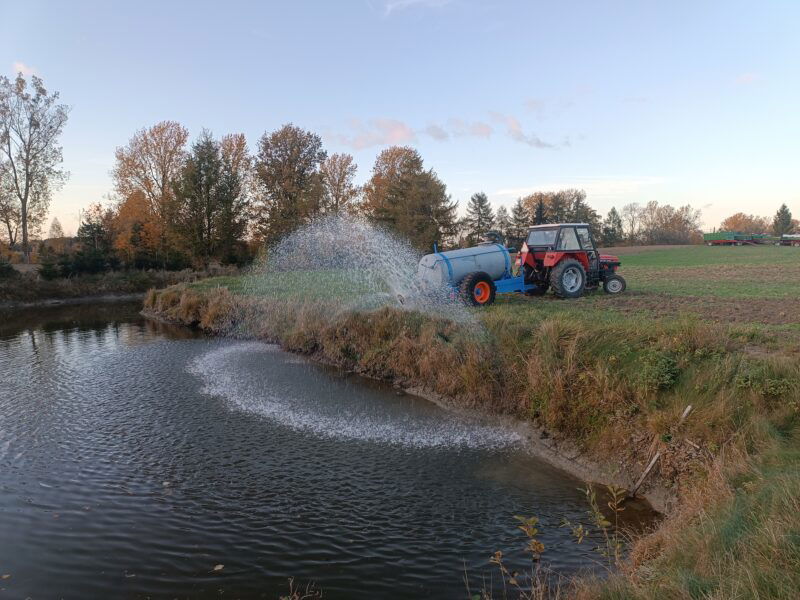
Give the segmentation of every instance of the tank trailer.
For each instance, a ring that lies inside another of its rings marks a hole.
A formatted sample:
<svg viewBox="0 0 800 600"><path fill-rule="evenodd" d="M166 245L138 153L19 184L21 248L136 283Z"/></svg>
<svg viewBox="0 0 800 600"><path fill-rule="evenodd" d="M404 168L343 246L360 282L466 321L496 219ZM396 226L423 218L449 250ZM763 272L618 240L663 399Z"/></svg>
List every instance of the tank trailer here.
<svg viewBox="0 0 800 600"><path fill-rule="evenodd" d="M621 263L616 256L601 255L594 244L589 225L584 223L562 223L530 227L515 261L510 254L516 250L507 248L504 244L488 241L473 247L429 254L422 258L418 266L418 278L428 285L449 287L452 293L459 296L467 303L474 306L486 306L493 303L497 293L520 293L528 295L544 295L551 288L556 296L563 298L578 298L588 290L597 289L601 284L606 293L617 294L625 290L625 280L616 272Z"/></svg>

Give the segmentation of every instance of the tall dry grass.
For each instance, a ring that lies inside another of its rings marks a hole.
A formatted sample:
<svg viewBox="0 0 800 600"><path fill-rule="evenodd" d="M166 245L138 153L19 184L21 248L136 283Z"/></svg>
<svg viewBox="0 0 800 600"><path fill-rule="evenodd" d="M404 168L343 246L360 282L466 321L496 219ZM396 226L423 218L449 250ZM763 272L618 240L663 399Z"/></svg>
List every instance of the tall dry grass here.
<svg viewBox="0 0 800 600"><path fill-rule="evenodd" d="M724 328L689 320L655 321L637 318L592 320L576 315L518 315L502 306L482 315L480 327L466 327L441 318L387 308L365 313L341 312L337 305L235 296L224 290L199 291L179 285L147 294L146 309L164 318L232 335L270 339L293 351L317 355L324 360L367 375L425 387L462 406L526 419L552 435L580 445L586 454L613 463L633 476L641 472L652 448L660 448L662 458L650 481L672 490L678 502L659 528L634 543L625 571L602 582L585 580L571 583L570 595L582 598L788 598L791 585L800 590L800 487L798 429L800 422L800 363L788 357L749 355L732 342ZM689 404L694 409L683 424L679 417Z"/></svg>

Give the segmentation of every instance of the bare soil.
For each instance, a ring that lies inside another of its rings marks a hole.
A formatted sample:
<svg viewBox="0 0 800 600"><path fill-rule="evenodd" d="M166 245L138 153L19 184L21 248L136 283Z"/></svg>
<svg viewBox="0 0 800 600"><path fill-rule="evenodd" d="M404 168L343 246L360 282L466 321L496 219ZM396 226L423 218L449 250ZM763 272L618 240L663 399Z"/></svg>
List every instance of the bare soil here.
<svg viewBox="0 0 800 600"><path fill-rule="evenodd" d="M684 315L692 315L716 323L754 323L774 325L785 325L798 323L800 319L800 298L726 298L709 296L695 297L630 291L631 292L608 299L608 306L626 314L635 314L643 311L658 316L678 317Z"/></svg>

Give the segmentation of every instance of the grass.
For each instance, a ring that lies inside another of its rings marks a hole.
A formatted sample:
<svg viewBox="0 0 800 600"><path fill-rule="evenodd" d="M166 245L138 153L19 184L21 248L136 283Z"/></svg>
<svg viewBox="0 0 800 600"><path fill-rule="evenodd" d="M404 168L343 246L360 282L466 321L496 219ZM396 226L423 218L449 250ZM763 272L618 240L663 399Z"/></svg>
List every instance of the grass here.
<svg viewBox="0 0 800 600"><path fill-rule="evenodd" d="M357 314L341 309L355 294L340 273L280 274L259 279L217 278L149 293L146 304L155 314L214 330L277 340L290 350L318 354L324 359L373 376L421 384L466 406L526 419L549 432L552 439L576 442L587 456L607 459L632 478L639 474L656 446L663 454L649 483L671 490L675 502L659 529L637 540L625 570L604 581L575 582L574 596L588 598L791 598L800 581L800 346L797 340L799 300L783 293L797 289L797 280L782 281L775 272L795 273L800 265L800 253L793 247L692 247L623 254L623 269L630 291L615 298L599 293L574 301L504 296L492 307L473 311L481 326L457 325L443 318L388 308ZM679 417L689 403L694 410L681 426Z"/></svg>

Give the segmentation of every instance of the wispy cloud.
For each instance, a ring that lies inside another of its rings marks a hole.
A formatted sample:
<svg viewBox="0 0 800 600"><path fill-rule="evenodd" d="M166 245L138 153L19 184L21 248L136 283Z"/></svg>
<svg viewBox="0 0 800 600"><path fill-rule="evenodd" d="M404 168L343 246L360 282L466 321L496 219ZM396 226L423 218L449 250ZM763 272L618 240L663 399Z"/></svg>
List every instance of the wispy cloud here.
<svg viewBox="0 0 800 600"><path fill-rule="evenodd" d="M12 73L15 75L19 73L25 76L36 75L39 73L35 68L28 65L20 61L12 63Z"/></svg>
<svg viewBox="0 0 800 600"><path fill-rule="evenodd" d="M468 122L459 118L452 118L448 120L448 128L453 136L459 137L470 136L485 138L489 138L493 134L493 129L489 124L480 121Z"/></svg>
<svg viewBox="0 0 800 600"><path fill-rule="evenodd" d="M384 16L389 17L394 13L402 11L410 8L419 7L438 8L450 3L453 0L387 0L384 4Z"/></svg>
<svg viewBox="0 0 800 600"><path fill-rule="evenodd" d="M525 100L524 105L527 111L534 114L538 118L547 118L559 115L574 106L574 101L570 99L561 97L563 98L550 99L546 100L542 98L529 98Z"/></svg>
<svg viewBox="0 0 800 600"><path fill-rule="evenodd" d="M480 120L473 121L455 117L449 119L444 123L430 123L426 127L418 129L401 120L390 118L377 118L366 121L354 119L349 122L349 132L327 133L326 137L336 142L358 150L371 146L415 143L419 136L426 136L436 141L445 142L453 138L473 137L487 140L495 134L495 126ZM535 148L547 149L571 146L567 137L559 143L553 143L543 140L534 133L524 131L521 121L514 116L491 111L490 118L505 128L505 134L513 140Z"/></svg>
<svg viewBox="0 0 800 600"><path fill-rule="evenodd" d="M502 199L513 199L531 194L538 191L547 191L570 188L576 188L585 190L590 198L601 200L622 200L627 199L633 201L644 192L646 188L659 185L666 181L664 177L648 176L610 177L577 177L551 181L534 186L499 189L493 192L492 196Z"/></svg>
<svg viewBox="0 0 800 600"><path fill-rule="evenodd" d="M491 115L494 120L503 124L506 128L506 132L511 139L518 142L523 143L536 148L556 148L555 144L544 141L535 134L524 132L521 123L516 117L492 111Z"/></svg>
<svg viewBox="0 0 800 600"><path fill-rule="evenodd" d="M333 134L329 136L338 142L357 150L377 145L394 145L415 142L417 138L416 133L410 126L399 120L388 118L376 118L365 123L357 119L351 120L350 125L352 132L348 134Z"/></svg>
<svg viewBox="0 0 800 600"><path fill-rule="evenodd" d="M450 135L445 129L438 125L433 124L428 126L425 131L428 135L434 139L440 141L444 141L449 139Z"/></svg>
<svg viewBox="0 0 800 600"><path fill-rule="evenodd" d="M760 74L753 72L745 72L736 77L735 82L738 85L750 85L756 83L760 78Z"/></svg>

